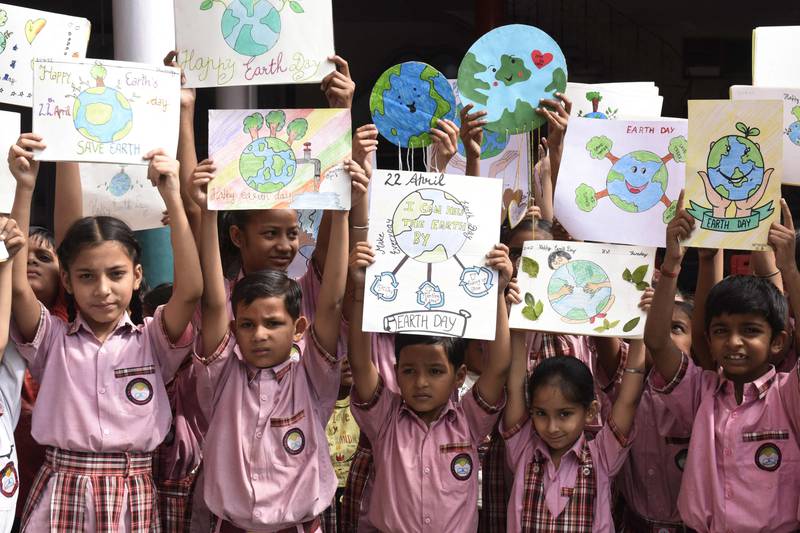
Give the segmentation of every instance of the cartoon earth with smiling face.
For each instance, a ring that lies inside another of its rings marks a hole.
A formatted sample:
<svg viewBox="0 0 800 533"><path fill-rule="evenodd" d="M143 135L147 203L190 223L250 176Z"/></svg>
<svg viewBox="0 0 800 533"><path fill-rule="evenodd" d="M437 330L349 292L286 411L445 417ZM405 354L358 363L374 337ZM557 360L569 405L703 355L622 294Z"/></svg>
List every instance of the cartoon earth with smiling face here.
<svg viewBox="0 0 800 533"><path fill-rule="evenodd" d="M796 106L792 108L792 113L796 119L796 121L790 124L787 128L785 132L793 144L800 146L800 106Z"/></svg>
<svg viewBox="0 0 800 533"><path fill-rule="evenodd" d="M708 179L712 187L724 199L734 201L743 201L754 195L762 185L764 177L764 161L759 146L747 137L759 135L760 131L756 128L748 128L742 123L737 123L736 128L745 135L730 135L723 137L712 143L707 160L707 171Z"/></svg>
<svg viewBox="0 0 800 533"><path fill-rule="evenodd" d="M472 45L459 67L458 86L463 104L474 104L474 111L487 111L487 131L518 133L535 129L544 123L545 119L534 112L540 100L554 98L555 93L566 91L567 71L565 58L557 43L546 33L532 26L515 24L497 28L484 35Z"/></svg>
<svg viewBox="0 0 800 533"><path fill-rule="evenodd" d="M451 87L446 78L438 71L429 65L419 62L406 62L389 68L379 78L373 88L370 98L370 110L374 124L385 138L399 146L410 148L418 148L430 145L432 141L428 132L442 119L456 120L455 96Z"/></svg>

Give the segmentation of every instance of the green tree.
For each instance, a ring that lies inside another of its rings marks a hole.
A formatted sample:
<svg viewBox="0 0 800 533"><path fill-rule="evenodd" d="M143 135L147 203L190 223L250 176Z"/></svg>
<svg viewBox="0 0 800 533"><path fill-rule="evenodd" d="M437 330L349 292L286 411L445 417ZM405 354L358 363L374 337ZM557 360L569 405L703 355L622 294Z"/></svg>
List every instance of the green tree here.
<svg viewBox="0 0 800 533"><path fill-rule="evenodd" d="M104 87L104 79L107 74L107 70L101 64L97 63L91 68L90 75L95 79L97 87Z"/></svg>
<svg viewBox="0 0 800 533"><path fill-rule="evenodd" d="M272 110L266 114L265 119L268 126L270 130L270 136L275 137L278 131L282 130L285 124L286 117L284 110Z"/></svg>
<svg viewBox="0 0 800 533"><path fill-rule="evenodd" d="M249 133L252 140L258 139L258 131L262 128L264 121L263 117L260 113L256 112L246 117L243 122L243 131Z"/></svg>
<svg viewBox="0 0 800 533"><path fill-rule="evenodd" d="M308 123L306 119L302 118L296 118L290 122L287 128L288 140L288 144L291 145L296 140L302 139L305 135L307 131L308 127Z"/></svg>
<svg viewBox="0 0 800 533"><path fill-rule="evenodd" d="M597 112L599 107L599 103L602 99L602 97L598 91L591 91L586 93L586 99L592 102L593 112Z"/></svg>

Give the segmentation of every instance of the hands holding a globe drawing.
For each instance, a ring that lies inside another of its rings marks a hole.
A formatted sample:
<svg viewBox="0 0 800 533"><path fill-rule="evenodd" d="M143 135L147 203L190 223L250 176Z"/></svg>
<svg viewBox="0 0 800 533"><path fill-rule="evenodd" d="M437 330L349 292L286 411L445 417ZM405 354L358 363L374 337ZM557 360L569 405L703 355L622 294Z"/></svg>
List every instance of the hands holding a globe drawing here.
<svg viewBox="0 0 800 533"><path fill-rule="evenodd" d="M703 171L698 172L702 179L705 190L706 196L712 207L712 213L714 217L721 218L725 218L727 209L733 202L736 208L736 217L747 217L752 214L752 210L755 206L763 197L766 191L773 169L765 169L763 179L759 187L753 195L744 200L734 201L723 197L720 193L715 190L707 173Z"/></svg>

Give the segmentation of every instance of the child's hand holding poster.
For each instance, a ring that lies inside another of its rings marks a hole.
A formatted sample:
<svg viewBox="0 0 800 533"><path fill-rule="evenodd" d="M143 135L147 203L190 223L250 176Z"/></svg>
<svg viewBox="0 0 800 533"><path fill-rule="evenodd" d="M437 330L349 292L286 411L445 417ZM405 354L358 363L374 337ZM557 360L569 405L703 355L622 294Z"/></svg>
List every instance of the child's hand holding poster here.
<svg viewBox="0 0 800 533"><path fill-rule="evenodd" d="M684 184L687 143L687 123L681 120L659 121L640 121L602 120L572 117L566 134L564 152L555 191L554 204L555 216L575 239L649 246L664 246L665 226L675 214L677 197Z"/></svg>
<svg viewBox="0 0 800 533"><path fill-rule="evenodd" d="M703 101L689 101L689 143L686 173L686 210L699 222L686 245L697 247L756 250L768 249L767 239L771 222L779 220L778 206L782 169L783 102L775 100Z"/></svg>
<svg viewBox="0 0 800 533"><path fill-rule="evenodd" d="M36 154L36 159L43 161L72 161L148 165L144 157L151 150L161 148L173 156L177 151L180 92L180 72L177 68L101 60L50 61L37 59L34 63L34 87L33 130L42 136L48 147Z"/></svg>
<svg viewBox="0 0 800 533"><path fill-rule="evenodd" d="M366 271L363 330L367 331L455 336L491 340L495 338L498 274L485 266L486 255L499 240L499 220L502 182L497 179L429 173L376 170L371 185L369 241L375 253L375 262Z"/></svg>
<svg viewBox="0 0 800 533"><path fill-rule="evenodd" d="M523 302L512 307L509 320L512 328L582 335L642 338L646 315L638 306L643 291L650 286L655 255L655 248L574 242L546 241L529 241L524 244L518 279Z"/></svg>

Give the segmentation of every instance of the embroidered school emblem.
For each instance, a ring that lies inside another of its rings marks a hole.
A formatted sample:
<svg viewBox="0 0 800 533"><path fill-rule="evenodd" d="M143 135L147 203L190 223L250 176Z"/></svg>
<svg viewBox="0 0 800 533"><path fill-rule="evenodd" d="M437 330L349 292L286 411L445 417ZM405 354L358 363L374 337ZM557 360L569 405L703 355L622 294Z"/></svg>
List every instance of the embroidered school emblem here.
<svg viewBox="0 0 800 533"><path fill-rule="evenodd" d="M772 472L778 469L781 463L781 452L778 446L773 443L766 443L758 448L755 454L755 462L757 467L763 470Z"/></svg>
<svg viewBox="0 0 800 533"><path fill-rule="evenodd" d="M145 405L151 401L153 394L153 388L149 381L143 378L136 378L129 382L126 388L126 396L131 402L137 405Z"/></svg>
<svg viewBox="0 0 800 533"><path fill-rule="evenodd" d="M305 440L303 432L298 428L292 428L284 436L283 441L283 445L285 449L289 454L294 455L301 453L305 445Z"/></svg>
<svg viewBox="0 0 800 533"><path fill-rule="evenodd" d="M2 468L0 480L0 492L4 496L9 498L14 496L17 490L19 483L17 472L13 462L9 462Z"/></svg>
<svg viewBox="0 0 800 533"><path fill-rule="evenodd" d="M676 466L680 471L684 470L685 465L688 454L688 449L682 449L676 454L674 459Z"/></svg>
<svg viewBox="0 0 800 533"><path fill-rule="evenodd" d="M473 468L472 458L466 453L462 453L455 456L451 462L451 472L454 477L460 481L464 481L470 478Z"/></svg>

